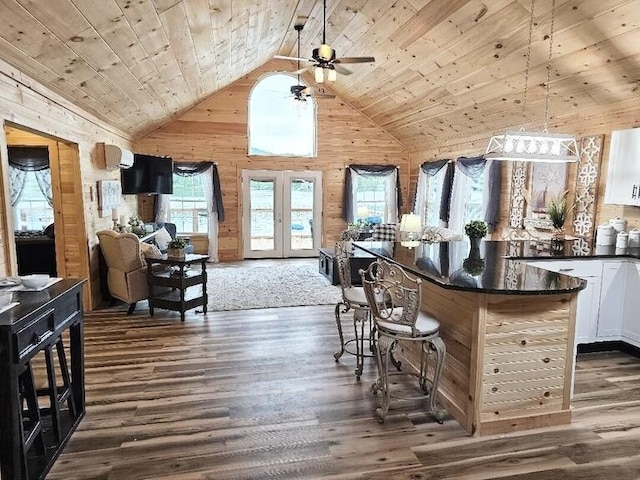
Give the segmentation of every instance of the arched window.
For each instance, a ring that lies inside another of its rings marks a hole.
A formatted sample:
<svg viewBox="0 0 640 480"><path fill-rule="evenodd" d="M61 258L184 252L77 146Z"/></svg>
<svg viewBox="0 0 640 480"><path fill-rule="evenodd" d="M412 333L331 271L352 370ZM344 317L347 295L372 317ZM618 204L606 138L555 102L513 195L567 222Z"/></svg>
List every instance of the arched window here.
<svg viewBox="0 0 640 480"><path fill-rule="evenodd" d="M310 97L302 96L300 100L294 98L290 87L298 84L295 76L283 73L274 73L262 77L254 86L249 96L248 134L249 140L249 155L316 157L316 107L315 100Z"/></svg>

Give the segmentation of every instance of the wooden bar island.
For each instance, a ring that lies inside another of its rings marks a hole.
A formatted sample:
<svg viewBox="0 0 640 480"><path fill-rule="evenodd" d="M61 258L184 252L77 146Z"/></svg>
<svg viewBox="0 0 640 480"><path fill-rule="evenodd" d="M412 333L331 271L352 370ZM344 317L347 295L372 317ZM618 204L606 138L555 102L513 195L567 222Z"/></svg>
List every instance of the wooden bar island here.
<svg viewBox="0 0 640 480"><path fill-rule="evenodd" d="M447 354L440 384L438 401L471 435L487 435L567 423L571 422L570 401L574 363L574 334L577 294L585 285L585 280L525 265L511 259L518 246L511 242L483 242L478 250L471 250L467 241L437 243L415 242L416 246L403 246L402 242L356 242L356 246L374 255L393 261L423 279L422 309L439 320L441 336L446 344ZM401 360L415 365L419 364L419 350L411 351L411 345L400 345L398 354Z"/></svg>

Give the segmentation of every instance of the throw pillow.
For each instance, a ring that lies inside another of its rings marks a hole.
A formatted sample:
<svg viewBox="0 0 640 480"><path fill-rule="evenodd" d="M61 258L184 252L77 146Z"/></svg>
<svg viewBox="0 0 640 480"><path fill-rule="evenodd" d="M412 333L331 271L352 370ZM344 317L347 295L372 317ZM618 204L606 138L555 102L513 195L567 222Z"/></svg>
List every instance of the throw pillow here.
<svg viewBox="0 0 640 480"><path fill-rule="evenodd" d="M379 224L373 225L372 238L373 241L396 241L396 224L392 223L388 223L386 224Z"/></svg>
<svg viewBox="0 0 640 480"><path fill-rule="evenodd" d="M156 244L161 251L167 250L168 243L173 239L164 227L161 227L157 232L154 238Z"/></svg>
<svg viewBox="0 0 640 480"><path fill-rule="evenodd" d="M140 243L141 252L144 258L154 258L161 257L162 255L161 251L156 245L148 243Z"/></svg>

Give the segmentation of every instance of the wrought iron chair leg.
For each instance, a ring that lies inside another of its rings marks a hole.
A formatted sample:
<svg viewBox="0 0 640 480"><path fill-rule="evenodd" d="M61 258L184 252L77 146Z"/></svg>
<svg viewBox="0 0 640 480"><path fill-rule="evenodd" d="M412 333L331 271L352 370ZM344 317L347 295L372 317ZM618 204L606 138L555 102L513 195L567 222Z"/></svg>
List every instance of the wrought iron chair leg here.
<svg viewBox="0 0 640 480"><path fill-rule="evenodd" d="M356 349L356 367L355 371L356 379L359 381L363 370L364 354L364 327L366 319L366 312L364 312L360 309L354 309L354 326ZM358 328L360 328L360 332L358 332Z"/></svg>
<svg viewBox="0 0 640 480"><path fill-rule="evenodd" d="M436 350L437 356L432 387L429 400L430 409L438 422L442 424L446 415L446 411L438 409L436 404L439 382L446 354L446 347L444 342L438 335L430 341L430 342L434 349Z"/></svg>
<svg viewBox="0 0 640 480"><path fill-rule="evenodd" d="M345 305L341 302L338 302L335 307L335 315L336 323L340 341L340 350L335 352L334 355L335 361L337 362L345 352L344 343L340 313L341 307Z"/></svg>
<svg viewBox="0 0 640 480"><path fill-rule="evenodd" d="M379 422L383 423L387 413L388 413L390 403L389 380L389 373L388 369L389 365L389 360L392 350L395 345L396 341L386 338L387 345L385 347L384 359L382 361L382 390L383 394L381 407L377 409L377 413ZM380 346L379 344L378 351L381 350Z"/></svg>

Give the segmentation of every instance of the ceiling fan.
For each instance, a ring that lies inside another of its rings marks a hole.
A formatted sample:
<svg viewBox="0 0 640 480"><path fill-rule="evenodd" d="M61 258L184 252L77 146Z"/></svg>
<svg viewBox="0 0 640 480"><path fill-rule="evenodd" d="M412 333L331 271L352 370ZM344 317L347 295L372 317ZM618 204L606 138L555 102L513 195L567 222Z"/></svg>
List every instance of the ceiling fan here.
<svg viewBox="0 0 640 480"><path fill-rule="evenodd" d="M312 65L296 70L297 74L313 69L316 83L324 83L325 79L329 82L335 81L337 76L336 72L346 75L353 73L350 70L342 66L342 64L357 63L371 63L375 62L375 57L347 57L337 58L335 50L331 46L326 43L326 0L323 0L323 29L322 44L317 48L312 50L312 59L300 58L299 49L299 39L301 27L299 31L296 24L295 28L298 30L298 57L290 57L277 55L273 58L311 62Z"/></svg>
<svg viewBox="0 0 640 480"><path fill-rule="evenodd" d="M321 89L306 86L301 84L300 79L300 74L304 69L300 70L300 33L304 26L304 23L299 22L295 24L294 28L297 32L298 39L297 43L298 55L297 62L298 70L296 71L297 77L297 85L290 86L290 91L295 101L306 102L306 97L323 98L335 98L335 95L329 93Z"/></svg>

